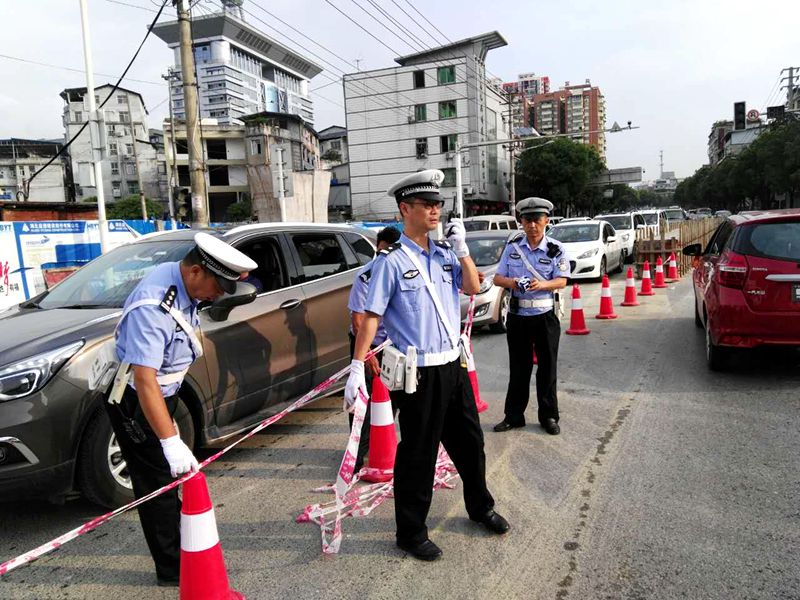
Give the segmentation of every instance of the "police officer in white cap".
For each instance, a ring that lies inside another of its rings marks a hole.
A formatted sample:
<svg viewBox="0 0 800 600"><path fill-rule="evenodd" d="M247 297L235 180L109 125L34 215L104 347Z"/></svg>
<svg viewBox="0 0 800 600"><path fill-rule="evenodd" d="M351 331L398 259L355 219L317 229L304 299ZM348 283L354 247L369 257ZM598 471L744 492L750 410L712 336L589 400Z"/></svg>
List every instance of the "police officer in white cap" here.
<svg viewBox="0 0 800 600"><path fill-rule="evenodd" d="M196 233L194 247L181 262L170 262L156 266L144 277L127 299L116 333L116 354L121 363L106 407L137 498L141 497L169 483L175 478L198 468L198 461L179 436L173 423L173 416L178 404L177 392L189 367L203 352L194 330L198 325L197 306L200 301L212 301L226 293L235 293L237 281L257 266L255 262L220 239L206 233ZM175 489L139 506L138 511L144 534L156 567L157 582L161 586L178 586L180 549L180 500Z"/></svg>
<svg viewBox="0 0 800 600"><path fill-rule="evenodd" d="M381 319L394 348L384 350L384 364L391 355L404 354L407 364L402 388L390 389L393 404L398 409L401 434L394 470L394 491L398 546L420 560L436 560L443 553L428 537L426 518L430 507L438 446L442 443L452 459L463 481L465 505L470 518L498 535L507 532L510 524L493 510L494 501L486 486L484 441L465 364L461 359L459 288L472 295L479 290L479 277L465 240L465 229L460 219L453 219L446 226L447 241L432 242L427 235L438 227L443 202L438 191L444 176L440 170L427 170L404 177L388 191L395 196L404 224L404 232L397 243L379 252L373 266L363 321L357 334L351 370L345 393L346 401L353 405L360 391L366 395L364 360Z"/></svg>
<svg viewBox="0 0 800 600"><path fill-rule="evenodd" d="M510 371L505 407L505 418L493 428L495 432L502 432L525 425L525 413L529 400L534 347L538 358L536 381L539 424L552 436L560 433L557 393L557 358L560 334L559 305L556 293L567 285L570 268L565 249L560 242L544 235L554 205L546 199L533 197L522 200L516 206L524 231L509 242L504 251L494 278L494 284L513 291L507 325L507 337Z"/></svg>

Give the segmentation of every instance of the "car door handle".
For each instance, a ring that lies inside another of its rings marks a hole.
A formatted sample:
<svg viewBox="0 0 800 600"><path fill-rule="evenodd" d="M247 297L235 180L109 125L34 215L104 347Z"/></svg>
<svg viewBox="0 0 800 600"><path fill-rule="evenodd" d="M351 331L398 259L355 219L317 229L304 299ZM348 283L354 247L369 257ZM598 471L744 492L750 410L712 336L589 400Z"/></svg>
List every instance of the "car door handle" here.
<svg viewBox="0 0 800 600"><path fill-rule="evenodd" d="M301 300L297 299L293 299L283 302L279 307L280 309L289 310L295 308L301 304Z"/></svg>

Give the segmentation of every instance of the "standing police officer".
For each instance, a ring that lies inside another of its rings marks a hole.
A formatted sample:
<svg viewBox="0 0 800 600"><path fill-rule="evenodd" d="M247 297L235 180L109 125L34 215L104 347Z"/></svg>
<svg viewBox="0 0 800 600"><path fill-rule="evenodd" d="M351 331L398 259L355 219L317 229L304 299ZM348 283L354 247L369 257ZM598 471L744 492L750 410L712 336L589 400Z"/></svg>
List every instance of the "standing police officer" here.
<svg viewBox="0 0 800 600"><path fill-rule="evenodd" d="M351 324L349 334L351 359L353 358L356 336L363 322L365 315L364 307L366 302L372 270L375 258L357 271L350 293L348 307L351 313ZM367 408L363 425L354 469L356 473L362 468L364 460L369 448L370 428L370 404ZM384 250L399 240L401 233L396 227L386 227L377 234L377 247L378 251ZM372 389L372 378L378 376L380 372L379 362L381 357L379 353L366 362L365 379L368 391ZM370 347L376 347L387 339L386 330L381 322ZM352 429L353 415L351 411L348 417Z"/></svg>
<svg viewBox="0 0 800 600"><path fill-rule="evenodd" d="M127 299L116 335L116 353L121 364L106 408L130 476L135 496L139 498L169 483L175 478L199 467L192 452L179 437L173 422L173 416L178 404L177 392L189 367L203 352L194 330L199 324L196 307L200 301L212 301L223 294L236 292L236 281L258 265L245 255L217 238L205 233L195 234L196 245L182 261L161 264L147 274ZM138 511L143 531L156 568L158 586L177 586L179 581L180 535L180 502L176 488L139 506Z"/></svg>
<svg viewBox="0 0 800 600"><path fill-rule="evenodd" d="M459 288L469 295L479 290L478 274L465 241L465 230L460 218L447 224L447 241L433 243L427 234L437 228L443 203L438 191L444 176L440 170L427 170L404 177L388 191L394 195L404 222L404 233L398 243L381 252L373 265L364 321L358 333L344 398L353 405L360 390L366 394L363 362L381 319L393 344L408 357L416 353L417 376L413 393L402 390L391 392L393 403L399 411L401 438L397 451L394 473L394 491L398 546L420 560L436 560L442 551L429 539L425 521L430 507L437 454L440 440L451 457L463 481L465 503L469 517L499 535L509 530L508 522L493 510L494 501L486 486L483 437L466 368L460 359L459 336L460 321Z"/></svg>
<svg viewBox="0 0 800 600"><path fill-rule="evenodd" d="M494 284L512 290L512 296L507 328L510 375L505 404L505 419L494 427L494 431L502 432L525 425L524 413L528 405L533 364L533 353L535 348L538 360L536 383L539 422L550 435L560 434L557 394L557 360L560 332L560 321L555 311L559 308L555 303L554 292L565 287L570 273L569 263L563 244L544 235L554 205L546 199L528 198L516 204L524 232L510 241L503 253L494 280Z"/></svg>

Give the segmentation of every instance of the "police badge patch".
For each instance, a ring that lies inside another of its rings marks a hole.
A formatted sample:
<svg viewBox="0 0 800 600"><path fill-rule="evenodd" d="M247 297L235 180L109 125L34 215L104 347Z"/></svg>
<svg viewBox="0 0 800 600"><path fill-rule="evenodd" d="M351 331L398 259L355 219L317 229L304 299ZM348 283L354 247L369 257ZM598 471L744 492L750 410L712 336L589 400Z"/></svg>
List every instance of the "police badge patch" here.
<svg viewBox="0 0 800 600"><path fill-rule="evenodd" d="M365 283L368 283L371 277L371 269L366 271L359 276L361 280Z"/></svg>
<svg viewBox="0 0 800 600"><path fill-rule="evenodd" d="M443 271L448 272L452 272L453 268L453 265L451 264L444 264L443 267Z"/></svg>
<svg viewBox="0 0 800 600"><path fill-rule="evenodd" d="M568 267L568 263L566 259L567 258L561 258L558 263L558 269L562 271L566 271Z"/></svg>
<svg viewBox="0 0 800 600"><path fill-rule="evenodd" d="M412 279L418 276L420 271L416 270L408 270L410 271L406 271L403 275L404 279Z"/></svg>
<svg viewBox="0 0 800 600"><path fill-rule="evenodd" d="M521 258L520 254L516 253L517 252L513 252L509 254L509 258L514 259L519 259Z"/></svg>

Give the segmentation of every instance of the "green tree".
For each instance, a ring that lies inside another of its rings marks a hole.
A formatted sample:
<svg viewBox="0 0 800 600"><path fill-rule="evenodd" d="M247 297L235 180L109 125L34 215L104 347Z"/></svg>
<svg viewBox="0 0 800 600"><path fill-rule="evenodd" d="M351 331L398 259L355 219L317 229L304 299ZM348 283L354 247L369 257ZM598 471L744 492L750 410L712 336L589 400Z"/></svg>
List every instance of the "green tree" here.
<svg viewBox="0 0 800 600"><path fill-rule="evenodd" d="M139 195L131 195L112 204L108 205L107 212L108 218L119 219L142 219L141 203ZM163 212L162 204L152 199L145 198L147 210L148 218L153 219L161 219Z"/></svg>
<svg viewBox="0 0 800 600"><path fill-rule="evenodd" d="M234 203L228 206L226 210L226 222L239 222L250 221L252 217L251 204L249 201L243 201Z"/></svg>
<svg viewBox="0 0 800 600"><path fill-rule="evenodd" d="M566 214L566 210L570 207L584 214L589 213L602 197L602 189L590 184L603 172L605 166L594 148L563 138L552 140L536 140L529 142L525 150L521 153L517 167L516 185L517 197L538 196L552 201L556 206L556 214Z"/></svg>

